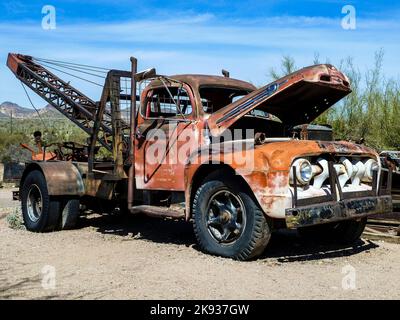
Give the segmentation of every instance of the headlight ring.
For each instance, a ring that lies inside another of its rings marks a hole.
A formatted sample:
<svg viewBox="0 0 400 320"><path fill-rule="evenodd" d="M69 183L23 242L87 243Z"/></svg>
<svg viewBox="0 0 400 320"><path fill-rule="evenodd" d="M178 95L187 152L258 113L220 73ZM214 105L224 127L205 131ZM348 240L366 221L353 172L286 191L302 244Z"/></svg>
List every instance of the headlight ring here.
<svg viewBox="0 0 400 320"><path fill-rule="evenodd" d="M313 169L311 164L307 159L301 158L302 159L298 159L292 164L295 168L296 176L296 178L299 183L304 185L309 183L311 180L313 176Z"/></svg>

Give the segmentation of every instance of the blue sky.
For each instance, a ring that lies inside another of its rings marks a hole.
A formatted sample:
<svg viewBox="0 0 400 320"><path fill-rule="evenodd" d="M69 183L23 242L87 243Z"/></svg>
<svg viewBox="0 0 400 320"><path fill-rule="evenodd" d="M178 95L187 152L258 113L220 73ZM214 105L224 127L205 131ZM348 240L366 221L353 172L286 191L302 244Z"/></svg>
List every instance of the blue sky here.
<svg viewBox="0 0 400 320"><path fill-rule="evenodd" d="M232 76L261 85L269 81L268 72L270 68L278 66L283 54L292 56L299 67L311 64L316 52L322 59L337 65L343 57L352 56L361 71L373 63L374 52L382 48L385 52L384 70L387 77L400 78L400 3L396 1L355 1L321 0L294 1L284 0L246 1L204 0L190 1L176 0L171 2L150 0L134 1L122 0L114 3L108 0L92 1L88 0L50 1L7 1L0 1L0 102L12 101L24 106L29 105L19 83L5 66L7 52L17 52L35 56L120 69L129 69L129 57L133 55L139 59L139 70L154 66L161 74L194 73L219 74L222 68L230 70ZM345 31L341 26L343 5L352 5L356 8L357 29ZM56 30L43 30L40 25L44 16L41 12L44 5L53 5L56 9ZM72 79L73 84L97 101L100 95L99 88ZM42 107L46 103L33 95L35 105Z"/></svg>

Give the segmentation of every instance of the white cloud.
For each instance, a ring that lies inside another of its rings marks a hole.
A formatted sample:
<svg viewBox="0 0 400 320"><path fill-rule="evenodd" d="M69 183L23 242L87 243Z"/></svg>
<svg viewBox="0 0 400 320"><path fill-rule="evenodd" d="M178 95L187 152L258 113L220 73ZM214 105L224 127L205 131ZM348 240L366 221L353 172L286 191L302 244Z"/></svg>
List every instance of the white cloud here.
<svg viewBox="0 0 400 320"><path fill-rule="evenodd" d="M133 55L139 58L139 68L157 67L160 73L170 74L181 73L219 73L221 68L228 68L233 76L261 84L268 81L266 75L270 67L278 65L283 54L294 56L298 66L311 64L315 52L319 52L322 60L327 57L334 63L338 63L340 58L350 55L354 56L356 63L362 68L371 63L375 51L383 47L386 53L386 70L390 76L400 75L400 68L396 62L400 46L400 25L398 21L367 20L359 19L357 31L346 31L340 28L340 18L282 16L248 21L221 21L209 14L183 17L179 15L174 19L164 20L151 19L116 23L101 23L66 25L58 24L56 30L52 31L41 30L40 24L0 24L0 60L4 62L0 68L0 82L8 85L0 87L0 101L11 100L26 105L20 86L4 66L7 51L19 52L36 56L129 70L129 57ZM85 84L78 83L80 89L89 93L95 100L100 94L98 88L92 88ZM36 98L37 103L45 104Z"/></svg>

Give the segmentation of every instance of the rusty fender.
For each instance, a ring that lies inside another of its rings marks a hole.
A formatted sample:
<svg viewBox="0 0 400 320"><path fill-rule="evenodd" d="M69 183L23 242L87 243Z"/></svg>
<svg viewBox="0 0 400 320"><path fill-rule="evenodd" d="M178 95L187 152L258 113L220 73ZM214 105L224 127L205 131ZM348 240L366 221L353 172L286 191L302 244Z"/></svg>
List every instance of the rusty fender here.
<svg viewBox="0 0 400 320"><path fill-rule="evenodd" d="M71 162L61 161L55 161L53 162L50 161L46 162L34 162L27 164L27 165L21 180L20 186L22 186L24 180L29 173L34 170L38 170L42 172L45 177L49 195L56 196L62 195L71 196L81 196L85 193L84 183L81 175L77 168Z"/></svg>
<svg viewBox="0 0 400 320"><path fill-rule="evenodd" d="M192 154L185 166L184 178L185 186L185 205L186 219L190 219L191 215L191 200L193 185L193 180L200 168L208 165L219 164L231 168L233 172L236 172L236 175L240 176L245 180L262 208L266 214L270 213L269 207L262 202L266 199L259 194L265 195L258 191L267 185L269 171L268 173L269 166L267 158L252 147L245 144L245 141L235 141L232 150L224 153L218 148L216 152L212 147L209 156L204 158L200 157L201 149ZM240 157L235 157L235 153L247 154L255 160L251 168L247 167L242 163L235 162L235 159L240 159ZM288 174L287 179L283 177L282 186L282 190L288 191ZM270 201L276 203L275 198L271 196ZM235 146L239 146L241 144L243 148L236 149Z"/></svg>

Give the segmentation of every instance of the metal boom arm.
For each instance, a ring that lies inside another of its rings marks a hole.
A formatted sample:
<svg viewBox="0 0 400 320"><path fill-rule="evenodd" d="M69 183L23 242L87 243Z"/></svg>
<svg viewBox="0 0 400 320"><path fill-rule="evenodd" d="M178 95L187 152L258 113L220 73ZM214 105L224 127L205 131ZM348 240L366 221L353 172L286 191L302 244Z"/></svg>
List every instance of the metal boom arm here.
<svg viewBox="0 0 400 320"><path fill-rule="evenodd" d="M8 56L7 65L15 75L21 81L65 116L88 134L93 140L93 134L95 134L94 140L96 140L110 151L113 151L113 136L115 129L113 133L113 117L111 112L104 107L102 109L102 114L98 114L99 105L82 93L67 83L42 66L34 62L32 57L24 55L10 53ZM120 119L118 119L121 127L129 127ZM108 92L107 84L109 80L107 78L105 88ZM97 120L96 130L93 130L95 124ZM101 102L106 104L106 101Z"/></svg>

